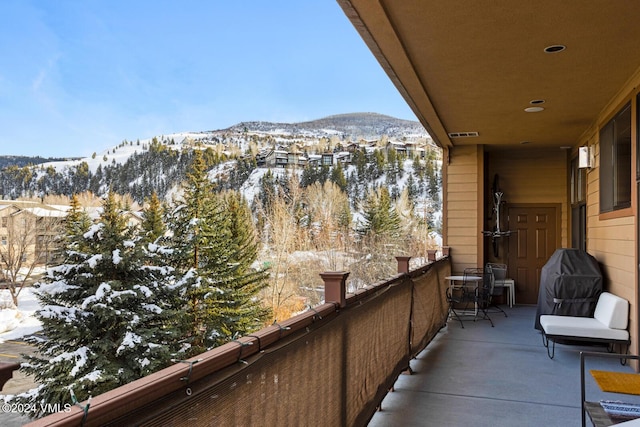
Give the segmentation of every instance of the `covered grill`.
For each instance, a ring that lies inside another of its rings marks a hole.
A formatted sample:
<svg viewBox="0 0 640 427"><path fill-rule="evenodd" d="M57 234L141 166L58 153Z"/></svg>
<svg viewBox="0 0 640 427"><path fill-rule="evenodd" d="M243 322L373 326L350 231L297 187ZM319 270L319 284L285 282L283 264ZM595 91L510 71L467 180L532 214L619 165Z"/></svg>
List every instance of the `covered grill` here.
<svg viewBox="0 0 640 427"><path fill-rule="evenodd" d="M602 291L603 278L597 260L587 252L577 249L568 249L564 248L556 250L541 270L539 294L535 323L535 329L542 330L539 321L540 316L548 314L588 317L592 316L599 296Z"/></svg>

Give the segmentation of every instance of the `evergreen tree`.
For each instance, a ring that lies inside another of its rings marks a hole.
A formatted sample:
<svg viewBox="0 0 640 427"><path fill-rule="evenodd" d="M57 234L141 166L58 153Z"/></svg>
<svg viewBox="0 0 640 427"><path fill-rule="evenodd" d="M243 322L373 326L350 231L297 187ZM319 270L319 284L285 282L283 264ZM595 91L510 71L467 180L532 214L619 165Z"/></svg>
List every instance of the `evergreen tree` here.
<svg viewBox="0 0 640 427"><path fill-rule="evenodd" d="M401 227L399 214L391 202L389 191L386 187L382 187L377 190L370 190L363 204L363 221L358 229L361 239L359 240L361 251L361 257L351 264L350 268L354 275L365 284L374 282L383 278L388 277L394 273L394 267L393 256L397 255L401 238Z"/></svg>
<svg viewBox="0 0 640 427"><path fill-rule="evenodd" d="M438 179L433 161L428 161L426 167L426 179L428 183L428 192L432 199L436 202L439 198L439 192L440 184Z"/></svg>
<svg viewBox="0 0 640 427"><path fill-rule="evenodd" d="M68 238L67 263L49 271L43 282L35 286L42 308L36 315L41 322L43 338L31 338L32 342L38 347L38 355L28 357L21 369L34 376L40 387L14 397L18 402L31 404L37 411L32 415L41 415L40 404L72 404L71 391L81 401L127 383L169 365L178 352L177 330L173 326L176 314L177 294L170 268L165 268L161 251L151 250L140 245L133 228L128 227L112 192L103 203L103 210L98 223L93 225L85 232ZM83 227L69 227L69 233L78 232Z"/></svg>
<svg viewBox="0 0 640 427"><path fill-rule="evenodd" d="M186 287L186 306L183 327L185 331L185 343L190 346L189 354L196 354L231 340L237 334L243 334L257 329L262 326L268 312L261 310L256 300L257 293L265 286L265 273L252 271L250 266L256 258L257 250L255 239L248 231L252 226L247 208L231 197L225 201L223 197L212 191L212 186L207 176L202 156L196 150L191 170L187 175L183 200L174 207L167 221L173 231L171 245L174 249L173 263L180 272Z"/></svg>
<svg viewBox="0 0 640 427"><path fill-rule="evenodd" d="M144 210L144 218L141 225L143 232L143 237L149 242L155 242L160 237L164 235L166 231L166 227L163 220L164 214L163 209L156 193L154 190L148 202L148 206Z"/></svg>
<svg viewBox="0 0 640 427"><path fill-rule="evenodd" d="M378 239L385 237L389 237L393 238L398 237L400 230L400 219L392 203L388 188L382 187L377 191L370 191L365 201L363 208L363 224L359 231L361 234Z"/></svg>
<svg viewBox="0 0 640 427"><path fill-rule="evenodd" d="M384 155L381 150L375 150L373 154L373 162L369 164L372 168L372 178L376 179L380 177L384 173L386 161Z"/></svg>
<svg viewBox="0 0 640 427"><path fill-rule="evenodd" d="M392 169L397 167L397 162L398 154L395 148L391 147L387 150L387 162L389 169Z"/></svg>
<svg viewBox="0 0 640 427"><path fill-rule="evenodd" d="M82 242L82 236L89 228L91 224L91 220L86 212L80 204L77 194L75 194L71 197L70 204L70 208L67 214L65 222L65 231L67 242L67 246L71 246L72 243L79 244Z"/></svg>
<svg viewBox="0 0 640 427"><path fill-rule="evenodd" d="M262 207L264 211L269 211L272 203L277 194L276 189L276 180L271 170L267 170L267 171L263 176L260 181L260 186L259 199L261 203Z"/></svg>
<svg viewBox="0 0 640 427"><path fill-rule="evenodd" d="M313 184L316 180L316 175L315 171L316 167L308 163L303 169L300 179L300 187L305 188Z"/></svg>
<svg viewBox="0 0 640 427"><path fill-rule="evenodd" d="M339 187L341 191L346 191L347 187L347 181L341 164L339 162L332 168L330 180Z"/></svg>
<svg viewBox="0 0 640 427"><path fill-rule="evenodd" d="M409 173L407 180L405 185L408 193L408 197L410 201L414 201L419 195L419 190L418 186L415 181L413 173Z"/></svg>
<svg viewBox="0 0 640 427"><path fill-rule="evenodd" d="M420 157L416 155L413 159L413 163L412 163L414 174L421 180L424 176L424 168L423 163L420 159Z"/></svg>
<svg viewBox="0 0 640 427"><path fill-rule="evenodd" d="M259 293L268 285L268 271L252 268L258 256L258 242L249 207L246 201L238 192L229 192L221 196L223 212L228 216L229 234L224 236L227 240L226 245L230 252L232 263L231 272L232 276L228 282L226 295L222 294L218 302L222 307L221 330L226 331L227 336L217 344L223 343L229 337L248 334L264 326L264 322L270 317L270 311L260 302Z"/></svg>
<svg viewBox="0 0 640 427"><path fill-rule="evenodd" d="M356 166L357 178L358 181L364 181L366 177L367 157L366 153L364 149L359 149L353 153L352 158L352 164Z"/></svg>

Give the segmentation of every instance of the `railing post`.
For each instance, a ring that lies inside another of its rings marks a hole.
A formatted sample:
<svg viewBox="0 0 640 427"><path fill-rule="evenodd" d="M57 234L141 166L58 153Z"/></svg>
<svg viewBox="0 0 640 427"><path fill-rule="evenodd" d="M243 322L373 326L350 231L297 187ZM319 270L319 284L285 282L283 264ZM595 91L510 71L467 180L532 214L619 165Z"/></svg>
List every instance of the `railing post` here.
<svg viewBox="0 0 640 427"><path fill-rule="evenodd" d="M334 302L338 302L340 307L346 307L346 280L350 272L325 272L323 273L319 273L324 282L325 290L325 303Z"/></svg>
<svg viewBox="0 0 640 427"><path fill-rule="evenodd" d="M398 273L408 273L409 271L409 262L411 258L410 256L397 256L396 258L398 266L397 269Z"/></svg>
<svg viewBox="0 0 640 427"><path fill-rule="evenodd" d="M450 254L450 247L448 246L443 246L442 249L443 257L449 256Z"/></svg>
<svg viewBox="0 0 640 427"><path fill-rule="evenodd" d="M436 260L436 256L437 250L427 250L428 257L427 258L429 262L435 262Z"/></svg>

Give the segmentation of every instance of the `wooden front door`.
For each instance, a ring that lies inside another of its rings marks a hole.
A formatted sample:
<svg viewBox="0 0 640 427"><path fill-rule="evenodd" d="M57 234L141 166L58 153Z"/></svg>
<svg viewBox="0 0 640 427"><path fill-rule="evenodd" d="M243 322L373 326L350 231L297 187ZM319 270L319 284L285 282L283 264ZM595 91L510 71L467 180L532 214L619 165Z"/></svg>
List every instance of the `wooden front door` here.
<svg viewBox="0 0 640 427"><path fill-rule="evenodd" d="M515 279L516 287L516 303L521 304L537 304L541 269L558 247L557 230L557 208L553 207L508 207L509 230L517 232L509 237L508 273L511 278Z"/></svg>

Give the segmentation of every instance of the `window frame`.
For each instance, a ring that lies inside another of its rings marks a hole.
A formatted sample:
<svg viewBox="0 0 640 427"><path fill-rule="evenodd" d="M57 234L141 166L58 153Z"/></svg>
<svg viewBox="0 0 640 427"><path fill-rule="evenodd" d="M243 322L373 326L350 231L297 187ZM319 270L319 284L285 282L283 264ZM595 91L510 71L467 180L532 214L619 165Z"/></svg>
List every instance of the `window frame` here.
<svg viewBox="0 0 640 427"><path fill-rule="evenodd" d="M616 217L631 210L632 202L632 154L631 133L632 121L631 102L627 102L606 124L601 127L599 135L600 155L599 170L600 174L599 185L599 195L600 203L599 210L601 215L612 215Z"/></svg>
<svg viewBox="0 0 640 427"><path fill-rule="evenodd" d="M587 233L586 220L586 168L579 168L577 156L570 160L570 188L571 222L571 247L577 249L586 250L586 237Z"/></svg>

